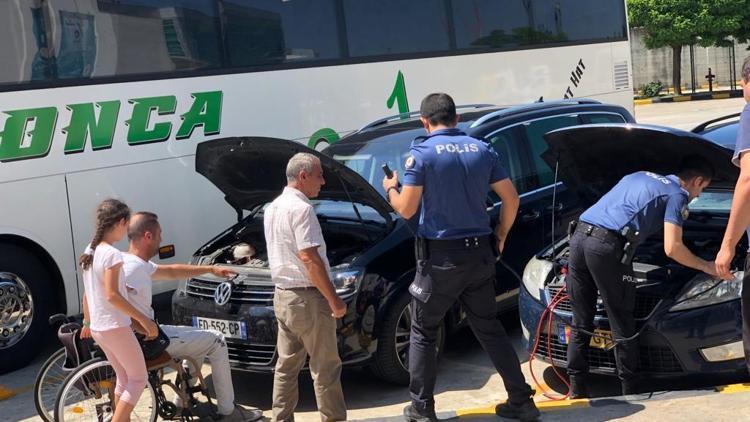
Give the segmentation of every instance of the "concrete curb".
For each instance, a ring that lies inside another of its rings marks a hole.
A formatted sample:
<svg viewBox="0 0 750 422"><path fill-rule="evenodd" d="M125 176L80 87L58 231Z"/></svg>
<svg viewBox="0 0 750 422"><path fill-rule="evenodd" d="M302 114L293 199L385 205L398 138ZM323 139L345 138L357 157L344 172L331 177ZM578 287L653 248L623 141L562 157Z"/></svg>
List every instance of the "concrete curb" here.
<svg viewBox="0 0 750 422"><path fill-rule="evenodd" d="M733 90L731 91L703 92L692 94L675 96L661 97L657 97L645 99L638 99L634 100L634 105L643 105L657 103L664 103L688 101L709 100L716 99L739 98L743 96L743 90Z"/></svg>
<svg viewBox="0 0 750 422"><path fill-rule="evenodd" d="M725 394L746 393L750 392L750 383L720 386L706 389L649 393L626 396L596 398L592 399L564 400L557 401L544 399L536 400L537 407L544 413L592 407L597 408L626 403L637 403L646 401L660 401L679 398L709 396L713 394ZM460 409L438 413L438 418L455 421L459 420L486 417L495 417L495 404L487 407ZM386 416L370 419L358 419L359 422L379 422L404 421L403 416Z"/></svg>

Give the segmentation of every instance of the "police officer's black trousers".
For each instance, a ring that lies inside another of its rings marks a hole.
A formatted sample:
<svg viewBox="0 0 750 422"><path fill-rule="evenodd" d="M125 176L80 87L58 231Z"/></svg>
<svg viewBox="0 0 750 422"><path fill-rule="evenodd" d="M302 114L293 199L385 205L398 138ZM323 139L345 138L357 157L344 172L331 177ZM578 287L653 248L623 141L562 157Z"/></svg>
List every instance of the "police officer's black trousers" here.
<svg viewBox="0 0 750 422"><path fill-rule="evenodd" d="M422 286L430 297L424 302L412 297L412 320L409 361L410 383L410 392L413 404L421 411L435 409L433 392L435 387L437 354L436 341L438 328L448 310L458 299L467 315L469 324L482 346L488 353L496 369L503 379L510 401L523 404L533 394L521 371L519 360L509 338L497 317L494 283L495 277L495 259L490 248L486 246L482 248L432 252L427 260L418 260L417 279L421 278Z"/></svg>
<svg viewBox="0 0 750 422"><path fill-rule="evenodd" d="M571 299L573 311L573 329L567 355L568 373L577 383L584 383L589 369L588 356L590 336L579 330L594 332L594 322L598 292L601 296L615 341L633 336L636 330L634 314L636 288L632 281L632 266L621 264L622 246L621 242L609 242L577 231L571 238L570 245L569 272L567 279L567 289ZM638 342L633 340L617 344L614 350L618 375L624 386L635 381L638 362Z"/></svg>

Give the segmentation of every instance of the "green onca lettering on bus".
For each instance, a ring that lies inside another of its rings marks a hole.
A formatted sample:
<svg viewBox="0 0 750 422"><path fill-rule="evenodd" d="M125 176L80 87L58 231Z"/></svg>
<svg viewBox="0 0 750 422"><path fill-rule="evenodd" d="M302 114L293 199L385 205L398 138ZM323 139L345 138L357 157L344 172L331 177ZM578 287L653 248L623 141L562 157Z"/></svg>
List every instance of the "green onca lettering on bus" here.
<svg viewBox="0 0 750 422"><path fill-rule="evenodd" d="M49 153L57 117L57 109L52 107L5 111L8 116L5 123L4 130L0 134L0 162L43 157ZM33 122L33 128L28 130L29 124Z"/></svg>
<svg viewBox="0 0 750 422"><path fill-rule="evenodd" d="M127 137L128 144L133 145L147 143L166 141L169 137L172 129L172 124L168 122L155 123L152 129L148 129L152 113L156 111L157 115L163 115L175 113L177 100L175 96L160 96L158 97L151 97L131 99L128 101L134 105L132 114L130 119L126 120L125 124L129 126Z"/></svg>
<svg viewBox="0 0 750 422"><path fill-rule="evenodd" d="M340 138L339 134L334 130L330 128L323 128L318 130L312 134L308 141L308 147L313 149L317 149L318 144L322 143L326 143L331 145L337 142Z"/></svg>
<svg viewBox="0 0 750 422"><path fill-rule="evenodd" d="M71 111L71 117L69 125L62 129L62 133L67 134L65 146L64 150L65 154L79 153L84 151L87 135L90 135L92 148L94 150L110 148L113 142L114 133L117 122L120 105L120 101L111 101L97 102L96 107L100 109L98 121L96 117L93 103L70 104L66 107Z"/></svg>
<svg viewBox="0 0 750 422"><path fill-rule="evenodd" d="M222 102L222 91L213 91L209 92L191 93L194 100L190 110L181 115L182 123L175 137L177 139L182 139L189 138L196 127L203 126L204 135L212 135L220 133L220 126Z"/></svg>
<svg viewBox="0 0 750 422"><path fill-rule="evenodd" d="M398 70L396 81L392 92L386 103L387 109L392 109L395 101L399 114L403 114L402 118L408 118L407 113L409 113L409 107L406 90L405 78L402 72Z"/></svg>

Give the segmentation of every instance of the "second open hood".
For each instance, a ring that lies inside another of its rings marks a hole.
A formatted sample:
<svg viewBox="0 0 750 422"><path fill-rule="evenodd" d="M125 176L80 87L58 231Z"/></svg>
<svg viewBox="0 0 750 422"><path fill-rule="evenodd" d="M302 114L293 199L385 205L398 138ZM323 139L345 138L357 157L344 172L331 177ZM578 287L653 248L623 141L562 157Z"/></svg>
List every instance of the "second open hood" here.
<svg viewBox="0 0 750 422"><path fill-rule="evenodd" d="M720 188L733 188L740 171L731 163L732 151L695 134L677 129L647 125L625 124L598 124L580 126L556 130L543 136L550 148L541 156L553 169L558 165L559 177L567 187L577 192L588 204L592 204L607 192L625 175L639 171L650 171L664 175L675 173L684 157L688 155L700 155L709 160L715 168L716 174L710 186Z"/></svg>
<svg viewBox="0 0 750 422"><path fill-rule="evenodd" d="M280 194L287 182L285 172L288 161L295 153L302 152L313 154L320 159L326 182L316 199L350 201L369 206L378 211L386 220L390 221L391 207L375 188L355 172L331 158L296 142L280 139L260 137L232 137L207 141L198 144L196 154L196 171L208 179L223 192L228 203L237 210L250 209L271 201Z"/></svg>

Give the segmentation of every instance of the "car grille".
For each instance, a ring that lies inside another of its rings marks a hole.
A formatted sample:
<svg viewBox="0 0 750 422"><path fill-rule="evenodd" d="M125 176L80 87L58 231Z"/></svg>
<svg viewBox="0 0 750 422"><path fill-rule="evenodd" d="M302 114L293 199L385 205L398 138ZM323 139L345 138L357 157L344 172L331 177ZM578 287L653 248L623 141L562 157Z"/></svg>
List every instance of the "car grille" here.
<svg viewBox="0 0 750 422"><path fill-rule="evenodd" d="M639 369L644 372L667 373L675 373L682 372L682 367L674 354L670 348L666 346L650 345L640 345L639 350ZM605 350L590 347L588 351L588 360L591 369L609 373L613 373L617 370L613 350ZM567 345L559 342L559 338L553 335L550 342L552 358L556 365L565 365L567 360ZM536 356L544 360L549 360L546 333L539 344L537 351Z"/></svg>
<svg viewBox="0 0 750 422"><path fill-rule="evenodd" d="M637 319L647 318L660 302L661 298L658 296L642 293L636 293L634 316ZM572 313L572 304L568 297L559 302L555 309L557 311ZM550 302L560 290L562 286L549 285L546 288L548 296L547 301ZM606 313L601 305L597 305L597 311L596 315L600 317L606 317Z"/></svg>
<svg viewBox="0 0 750 422"><path fill-rule="evenodd" d="M241 368L248 366L271 366L276 358L276 345L254 344L241 343L227 340L229 359L232 364Z"/></svg>
<svg viewBox="0 0 750 422"><path fill-rule="evenodd" d="M274 286L271 284L245 284L235 283L232 292L229 303L250 303L270 306L273 304ZM213 300L215 290L220 282L206 280L193 278L188 281L186 285L186 292L188 296L208 299Z"/></svg>

